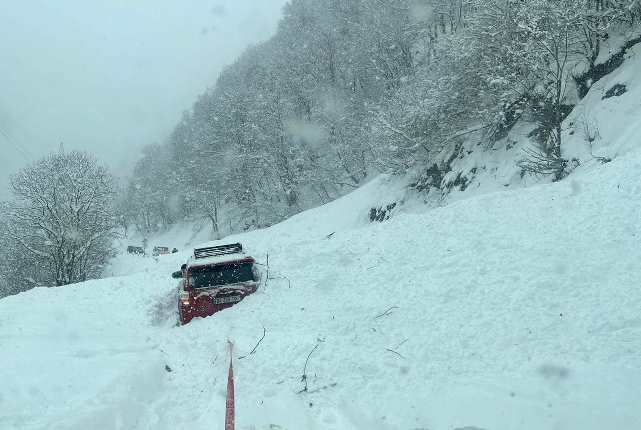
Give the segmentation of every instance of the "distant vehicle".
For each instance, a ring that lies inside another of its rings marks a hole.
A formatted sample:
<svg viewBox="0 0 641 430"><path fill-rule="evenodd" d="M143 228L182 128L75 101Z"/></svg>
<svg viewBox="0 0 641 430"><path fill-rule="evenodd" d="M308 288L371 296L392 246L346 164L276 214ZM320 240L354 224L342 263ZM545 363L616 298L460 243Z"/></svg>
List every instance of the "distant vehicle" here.
<svg viewBox="0 0 641 430"><path fill-rule="evenodd" d="M178 251L178 249L177 248L173 248L171 252L173 255L173 253L177 253Z"/></svg>
<svg viewBox="0 0 641 430"><path fill-rule="evenodd" d="M127 253L132 254L137 254L144 255L144 251L143 247L137 246L128 246L127 249Z"/></svg>
<svg viewBox="0 0 641 430"><path fill-rule="evenodd" d="M169 254L170 252L168 247L160 246L156 246L154 248L153 247L152 256L156 257L156 256Z"/></svg>
<svg viewBox="0 0 641 430"><path fill-rule="evenodd" d="M255 266L255 259L245 254L240 243L195 249L192 257L183 265L179 271L172 273L172 277L181 279L179 286L179 300L178 304L179 320L181 324L186 324L196 317L207 317L219 311L232 306L257 290L260 279L260 274Z"/></svg>

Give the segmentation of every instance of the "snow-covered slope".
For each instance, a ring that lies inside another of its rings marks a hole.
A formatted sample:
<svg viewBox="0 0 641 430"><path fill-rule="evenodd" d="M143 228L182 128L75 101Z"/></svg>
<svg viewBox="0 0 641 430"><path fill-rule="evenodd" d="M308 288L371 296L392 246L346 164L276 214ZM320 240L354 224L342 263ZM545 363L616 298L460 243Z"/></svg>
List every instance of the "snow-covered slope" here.
<svg viewBox="0 0 641 430"><path fill-rule="evenodd" d="M384 223L368 223L368 209L402 193L402 185L384 176L343 198L270 228L227 239L240 241L264 264L268 253L271 278L260 291L233 308L182 327L175 326L175 281L168 276L187 257L188 250L155 259L122 255L112 266L114 277L56 289L37 289L0 300L0 429L38 430L123 429L222 429L225 401L228 338L235 343L237 429L451 430L468 426L490 430L601 429L635 430L641 428L641 184L638 81L632 82L641 62L638 52L616 79L628 78L629 90L614 104L590 92L592 112L610 112L599 126L614 152L610 163L586 163L565 181L517 190L489 193L425 212L401 213ZM308 391L301 393L303 368L311 351L307 368ZM267 333L253 355L249 354L263 334Z"/></svg>
<svg viewBox="0 0 641 430"><path fill-rule="evenodd" d="M269 252L272 277L266 287L234 308L183 327L173 327L173 282L168 275L186 255L171 255L154 260L134 257L126 270L138 273L56 289L39 289L0 300L0 429L200 429L219 428L223 415L226 371L225 348L227 338L235 341L237 355L248 354L266 328L267 334L254 355L236 361L238 422L241 429L267 429L271 423L288 429L451 429L468 425L489 429L641 429L641 358L641 271L637 263L641 260L641 152L635 151L608 164L587 170L564 182L511 192L489 194L425 213L401 215L385 223L347 227L366 199L367 189L263 231L238 236L259 259ZM308 364L309 392L298 394L306 355L318 344Z"/></svg>
<svg viewBox="0 0 641 430"><path fill-rule="evenodd" d="M565 136L570 155L580 158L583 164L591 165L595 162L595 157L615 158L629 152L638 150L641 144L641 43L634 46L627 51L626 59L624 65L615 70L594 84L587 95L566 120L564 124ZM608 95L608 91L617 85L625 85L625 92L619 95ZM590 146L586 144L587 133L594 137L591 154Z"/></svg>
<svg viewBox="0 0 641 430"><path fill-rule="evenodd" d="M586 97L579 101L563 124L562 156L569 161L568 170L590 168L596 163L615 158L639 147L641 99L641 42L626 50L623 65L594 83ZM429 205L443 205L473 196L507 189L516 189L553 181L551 176L539 176L523 173L517 162L527 157L526 151L539 150L531 134L539 125L527 112L501 139L488 146L487 139L483 139L480 132L465 135L462 141L453 141L434 159L439 171L435 176L431 171L423 172L418 182L429 191L421 194ZM604 47L600 63L608 59L607 54L614 55L629 40L633 43L638 36L638 32L631 34L620 34L608 41L610 45ZM567 103L577 103L574 87L568 88ZM431 186L424 186L426 176Z"/></svg>

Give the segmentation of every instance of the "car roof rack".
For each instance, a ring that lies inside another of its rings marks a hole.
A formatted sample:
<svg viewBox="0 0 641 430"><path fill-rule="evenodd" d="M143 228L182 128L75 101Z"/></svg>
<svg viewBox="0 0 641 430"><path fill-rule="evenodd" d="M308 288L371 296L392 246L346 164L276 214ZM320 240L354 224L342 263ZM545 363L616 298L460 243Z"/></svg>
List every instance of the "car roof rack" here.
<svg viewBox="0 0 641 430"><path fill-rule="evenodd" d="M218 256L231 254L242 253L243 251L242 245L239 243L234 243L232 244L222 245L202 248L198 248L194 249L194 258L197 259L205 258L214 256Z"/></svg>

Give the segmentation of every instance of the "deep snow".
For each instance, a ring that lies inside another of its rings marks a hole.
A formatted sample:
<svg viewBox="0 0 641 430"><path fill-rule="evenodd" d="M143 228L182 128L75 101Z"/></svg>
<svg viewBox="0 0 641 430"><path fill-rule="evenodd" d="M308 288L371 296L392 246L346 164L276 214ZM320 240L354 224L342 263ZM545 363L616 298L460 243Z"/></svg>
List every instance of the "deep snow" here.
<svg viewBox="0 0 641 430"><path fill-rule="evenodd" d="M271 280L255 294L230 309L180 328L175 325L175 281L169 276L187 257L189 250L156 259L122 255L113 264L114 277L61 288L32 290L0 301L0 429L38 430L87 429L222 429L226 380L226 340L234 340L238 429L448 430L470 426L490 430L599 429L641 429L641 181L640 117L641 85L632 79L641 69L639 49L625 67L593 88L584 108L598 118L603 141L596 149L615 158L609 163L587 162L565 181L511 191L487 193L432 210L400 213L386 223L368 223L369 208L405 191L397 180L383 176L342 199L298 215L274 227L226 239L240 242L263 264L269 255ZM629 92L616 99L601 100L599 92L618 80L627 80ZM299 394L304 361L317 343L307 367L309 391ZM186 239L177 235L162 238L169 247ZM246 356L263 334L267 334L254 354Z"/></svg>

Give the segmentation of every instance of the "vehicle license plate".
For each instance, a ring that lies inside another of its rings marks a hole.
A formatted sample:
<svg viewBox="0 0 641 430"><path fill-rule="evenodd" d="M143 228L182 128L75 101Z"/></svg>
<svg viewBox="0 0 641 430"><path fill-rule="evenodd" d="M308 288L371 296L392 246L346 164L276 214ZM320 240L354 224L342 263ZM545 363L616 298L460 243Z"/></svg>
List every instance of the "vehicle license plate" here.
<svg viewBox="0 0 641 430"><path fill-rule="evenodd" d="M217 297L213 298L213 302L214 304L218 304L235 303L240 301L242 297L240 296L229 296L225 297Z"/></svg>

